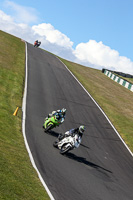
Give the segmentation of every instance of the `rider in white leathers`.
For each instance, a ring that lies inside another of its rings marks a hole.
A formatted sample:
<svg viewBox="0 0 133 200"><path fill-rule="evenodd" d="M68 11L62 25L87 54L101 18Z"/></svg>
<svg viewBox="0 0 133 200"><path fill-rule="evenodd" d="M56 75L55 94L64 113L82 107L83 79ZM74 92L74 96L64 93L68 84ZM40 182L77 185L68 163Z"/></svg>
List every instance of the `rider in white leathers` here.
<svg viewBox="0 0 133 200"><path fill-rule="evenodd" d="M78 148L82 140L83 132L85 131L85 127L82 125L78 128L68 130L70 131L65 132L65 134L64 135L60 134L58 138L60 140L61 140L66 137L70 136L75 137L76 143L75 144L77 148Z"/></svg>

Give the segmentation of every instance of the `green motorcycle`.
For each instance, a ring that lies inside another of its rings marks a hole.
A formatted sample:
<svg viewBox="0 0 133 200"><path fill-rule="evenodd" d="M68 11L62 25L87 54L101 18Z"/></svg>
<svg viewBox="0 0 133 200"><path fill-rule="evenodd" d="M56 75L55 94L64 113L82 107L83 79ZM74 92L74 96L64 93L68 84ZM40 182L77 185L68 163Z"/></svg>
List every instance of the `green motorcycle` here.
<svg viewBox="0 0 133 200"><path fill-rule="evenodd" d="M56 118L58 117L55 115L51 117L50 117L47 119L45 119L43 126L45 132L47 132L52 129L55 128L55 127L60 125L64 120L65 119L60 120Z"/></svg>

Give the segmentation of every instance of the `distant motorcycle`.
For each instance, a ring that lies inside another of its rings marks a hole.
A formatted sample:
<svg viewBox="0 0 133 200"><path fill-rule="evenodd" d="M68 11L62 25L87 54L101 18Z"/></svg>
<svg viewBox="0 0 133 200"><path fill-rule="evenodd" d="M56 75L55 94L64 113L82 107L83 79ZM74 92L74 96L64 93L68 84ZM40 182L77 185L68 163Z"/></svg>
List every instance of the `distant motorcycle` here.
<svg viewBox="0 0 133 200"><path fill-rule="evenodd" d="M53 146L59 149L61 154L65 154L71 150L72 150L79 147L78 138L78 136L76 135L74 136L67 136L64 138L60 140L59 137L53 144Z"/></svg>
<svg viewBox="0 0 133 200"><path fill-rule="evenodd" d="M39 47L41 44L41 42L39 42L35 41L34 43L34 47Z"/></svg>
<svg viewBox="0 0 133 200"><path fill-rule="evenodd" d="M55 128L55 127L60 125L61 123L61 121L57 119L59 118L55 115L46 119L45 120L43 126L45 132L47 132L52 129Z"/></svg>

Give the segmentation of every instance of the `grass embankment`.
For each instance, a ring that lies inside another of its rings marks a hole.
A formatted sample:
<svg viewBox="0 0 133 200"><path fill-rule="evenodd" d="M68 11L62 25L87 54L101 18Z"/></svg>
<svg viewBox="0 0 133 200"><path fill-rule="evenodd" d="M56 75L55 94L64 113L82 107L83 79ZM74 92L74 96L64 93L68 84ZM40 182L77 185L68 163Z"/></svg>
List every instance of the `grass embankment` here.
<svg viewBox="0 0 133 200"><path fill-rule="evenodd" d="M61 58L60 59L72 72L78 79L87 90L100 106L106 114L110 120L122 137L132 152L133 152L133 92L132 92L115 82L110 79L106 76L99 70L94 69L82 66L68 61Z"/></svg>
<svg viewBox="0 0 133 200"><path fill-rule="evenodd" d="M17 106L21 107L22 103L22 99L24 86L25 68L25 44L19 39L10 35L0 31L0 39L1 43L0 48L0 199L5 200L45 200L49 198L36 173L32 166L25 146L21 128L21 117L22 113L20 108L17 116L12 116Z"/></svg>

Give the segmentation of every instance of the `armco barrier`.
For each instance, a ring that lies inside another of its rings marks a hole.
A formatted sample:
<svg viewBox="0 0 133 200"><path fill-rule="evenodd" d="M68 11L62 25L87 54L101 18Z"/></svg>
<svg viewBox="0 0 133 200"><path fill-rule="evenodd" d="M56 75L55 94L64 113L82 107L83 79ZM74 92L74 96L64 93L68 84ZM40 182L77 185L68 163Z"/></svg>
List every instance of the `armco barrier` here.
<svg viewBox="0 0 133 200"><path fill-rule="evenodd" d="M133 92L133 84L121 78L110 71L106 69L105 69L101 71L111 79L123 86Z"/></svg>

